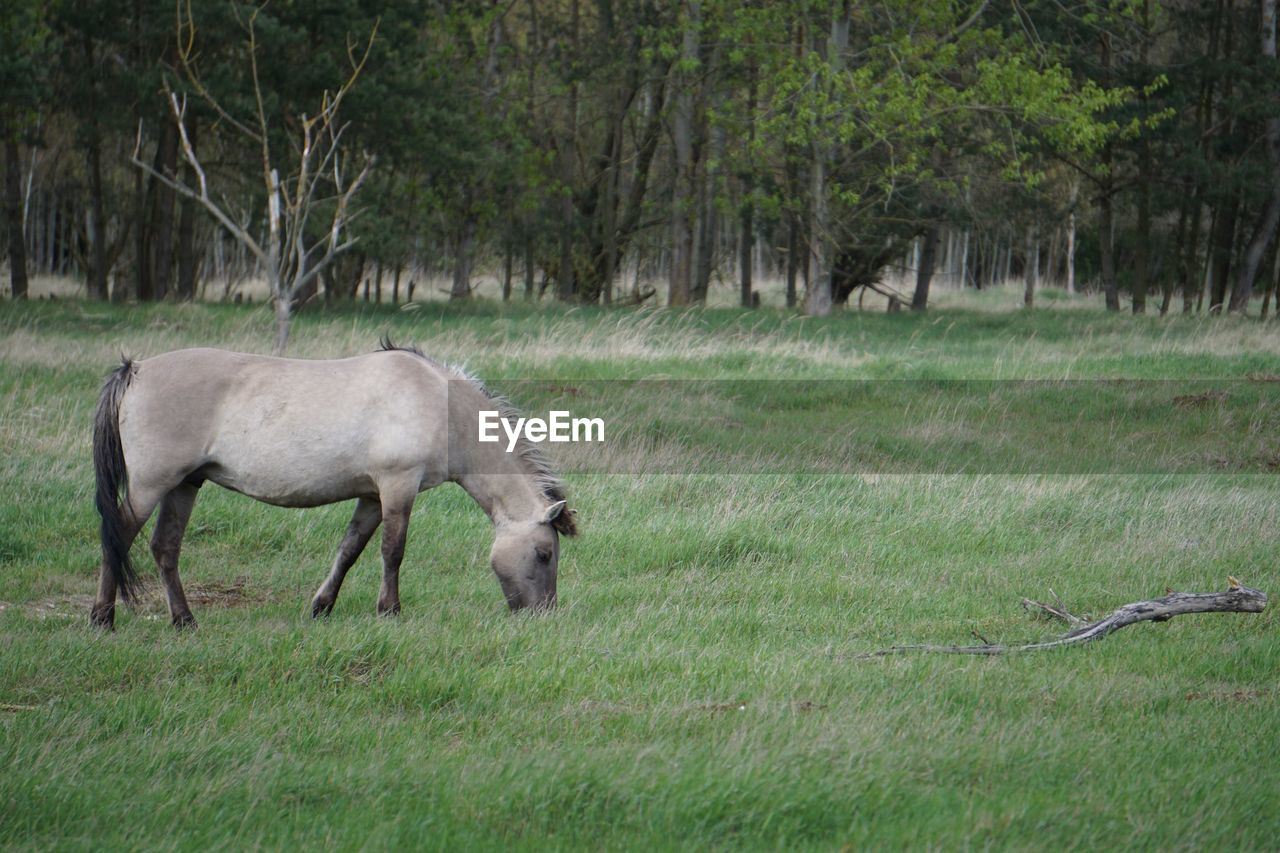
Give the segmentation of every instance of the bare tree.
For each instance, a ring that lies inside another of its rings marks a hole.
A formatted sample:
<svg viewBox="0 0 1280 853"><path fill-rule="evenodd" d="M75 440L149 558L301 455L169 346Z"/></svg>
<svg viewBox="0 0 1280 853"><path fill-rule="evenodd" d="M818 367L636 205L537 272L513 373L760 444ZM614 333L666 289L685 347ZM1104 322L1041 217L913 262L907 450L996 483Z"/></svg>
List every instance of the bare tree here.
<svg viewBox="0 0 1280 853"><path fill-rule="evenodd" d="M348 125L338 123L338 110L368 61L376 33L376 23L362 54L348 51L352 72L334 93L325 93L315 116L302 115L298 123L299 138L290 141L296 149L291 166L288 151L274 150L258 72L255 22L261 7L250 14L246 22L251 77L256 111L247 124L231 116L204 86L193 67L194 23L188 6L185 22L180 18L178 58L194 90L227 124L256 144L260 151L262 191L266 198L268 232L263 243L249 231L249 216L236 216L228 199L212 197L206 172L199 159L189 131L186 97L167 91L170 110L179 133L182 156L194 177L194 188L156 169L141 159L142 127L140 123L132 163L159 181L200 204L257 259L267 278L276 320L274 353L283 353L288 343L294 302L337 256L353 246L357 239L349 234L349 225L355 214L351 202L366 178L375 159L365 154L354 180L346 174L352 165L341 144ZM321 234L318 221L325 223Z"/></svg>

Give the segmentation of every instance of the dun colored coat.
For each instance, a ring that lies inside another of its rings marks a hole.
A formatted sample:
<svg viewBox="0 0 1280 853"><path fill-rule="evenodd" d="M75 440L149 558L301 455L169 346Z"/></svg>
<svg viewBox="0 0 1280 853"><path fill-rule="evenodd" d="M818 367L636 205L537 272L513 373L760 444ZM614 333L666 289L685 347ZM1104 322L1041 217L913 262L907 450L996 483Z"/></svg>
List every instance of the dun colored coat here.
<svg viewBox="0 0 1280 853"><path fill-rule="evenodd" d="M412 349L398 348L384 340L380 352L338 360L284 359L209 349L186 349L122 364L104 383L96 414L93 445L103 561L91 622L110 629L118 589L128 600L138 585L128 552L141 527L159 507L151 543L175 626L195 625L177 572L181 542L201 485L209 481L275 506L308 507L355 499L354 512L329 574L312 599L313 616L331 612L345 575L381 523L383 574L377 612L392 615L400 610L398 581L412 506L417 494L447 481L461 485L486 512L496 527L490 562L511 609L554 607L560 535L577 532L560 483L536 448L522 440L511 453L501 444L478 442L478 412L497 409L506 416L515 414L475 380Z"/></svg>

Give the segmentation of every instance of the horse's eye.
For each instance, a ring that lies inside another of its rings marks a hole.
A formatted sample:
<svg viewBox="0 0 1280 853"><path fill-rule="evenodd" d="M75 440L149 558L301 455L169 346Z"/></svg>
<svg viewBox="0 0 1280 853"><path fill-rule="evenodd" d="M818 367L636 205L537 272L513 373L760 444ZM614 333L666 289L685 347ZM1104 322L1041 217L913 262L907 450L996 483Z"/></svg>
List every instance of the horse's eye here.
<svg viewBox="0 0 1280 853"><path fill-rule="evenodd" d="M544 563L549 562L551 555L550 550L543 548L535 548L535 555L538 561Z"/></svg>

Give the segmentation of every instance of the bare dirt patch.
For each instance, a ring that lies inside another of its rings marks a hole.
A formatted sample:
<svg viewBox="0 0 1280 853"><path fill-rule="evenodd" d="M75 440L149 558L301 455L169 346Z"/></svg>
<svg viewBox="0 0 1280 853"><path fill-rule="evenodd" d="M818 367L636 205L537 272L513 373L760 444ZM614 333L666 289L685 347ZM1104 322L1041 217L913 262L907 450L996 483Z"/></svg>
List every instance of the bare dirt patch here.
<svg viewBox="0 0 1280 853"><path fill-rule="evenodd" d="M45 618L86 618L95 598L90 595L79 595L73 594L45 598L26 602L12 606L19 606L29 615Z"/></svg>
<svg viewBox="0 0 1280 853"><path fill-rule="evenodd" d="M1222 690L1202 692L1198 691L1188 692L1185 697L1187 701L1207 700L1218 702L1232 702L1241 703L1253 701L1271 696L1274 691L1266 689L1237 689L1235 690Z"/></svg>
<svg viewBox="0 0 1280 853"><path fill-rule="evenodd" d="M184 587L189 604L194 608L231 608L248 606L267 599L267 593L249 587L247 578L242 576L230 582L186 583ZM67 594L38 599L18 604L0 603L0 610L15 606L20 607L28 614L42 618L86 618L94 602L94 596L89 594ZM160 584L149 582L141 589L138 601L125 607L146 618L168 617L167 600Z"/></svg>
<svg viewBox="0 0 1280 853"><path fill-rule="evenodd" d="M249 605L267 599L265 593L250 588L246 577L241 576L229 583L212 582L205 584L192 584L186 588L187 597L190 604L200 606L229 608Z"/></svg>
<svg viewBox="0 0 1280 853"><path fill-rule="evenodd" d="M1175 407L1183 409L1197 409L1224 402L1228 399L1228 393L1221 390L1212 390L1199 393L1174 396L1173 401Z"/></svg>

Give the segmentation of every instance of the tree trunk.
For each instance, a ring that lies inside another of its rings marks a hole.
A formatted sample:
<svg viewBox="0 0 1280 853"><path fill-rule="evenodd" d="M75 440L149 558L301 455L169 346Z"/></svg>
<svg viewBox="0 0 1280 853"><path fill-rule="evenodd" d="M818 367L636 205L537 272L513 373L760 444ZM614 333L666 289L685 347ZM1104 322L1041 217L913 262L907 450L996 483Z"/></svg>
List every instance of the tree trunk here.
<svg viewBox="0 0 1280 853"><path fill-rule="evenodd" d="M1280 271L1280 241L1273 240L1271 245L1267 264L1262 269L1267 272L1262 284L1263 300L1261 308L1260 319L1267 319L1269 306L1277 275Z"/></svg>
<svg viewBox="0 0 1280 853"><path fill-rule="evenodd" d="M605 196L604 200L603 247L604 260L601 299L605 305L611 304L613 297L613 284L617 273L618 253L618 227L617 218L618 212L623 133L619 127L611 139L609 163L604 180ZM510 251L508 251L508 276L510 265ZM625 116L625 109L620 111L620 119Z"/></svg>
<svg viewBox="0 0 1280 853"><path fill-rule="evenodd" d="M1072 205L1068 216L1067 231L1066 262L1066 289L1069 294L1074 294L1076 290L1075 261L1076 239L1076 222L1075 199L1079 184L1072 183Z"/></svg>
<svg viewBox="0 0 1280 853"><path fill-rule="evenodd" d="M533 299L535 288L535 269L533 241L531 237L526 236L524 242L524 298L527 302Z"/></svg>
<svg viewBox="0 0 1280 853"><path fill-rule="evenodd" d="M936 261L936 252L940 237L940 227L935 223L930 226L923 236L919 262L917 269L916 282L911 304L911 311L922 312L926 310L929 295L930 283L934 272Z"/></svg>
<svg viewBox="0 0 1280 853"><path fill-rule="evenodd" d="M1224 306L1233 253L1239 204L1237 195L1233 191L1216 213L1212 252L1212 275L1208 311L1212 313L1220 313Z"/></svg>
<svg viewBox="0 0 1280 853"><path fill-rule="evenodd" d="M560 142L560 166L563 185L561 197L559 248L559 263L556 292L557 299L567 302L573 299L577 285L574 262L575 215L573 198L571 189L575 182L575 152L578 134L579 110L579 98L578 83L575 79L568 86L568 122L565 133ZM570 9L571 26L570 37L571 50L576 53L578 49L579 33L579 0L571 0Z"/></svg>
<svg viewBox="0 0 1280 853"><path fill-rule="evenodd" d="M189 301L194 300L196 293L197 261L195 243L195 209L196 201L185 195L179 204L179 218L177 228L176 261L177 265L176 296L178 300ZM194 149L197 143L197 123L194 117L188 117L186 128L188 139ZM189 164L184 164L184 177L189 187L194 181L194 171Z"/></svg>
<svg viewBox="0 0 1280 853"><path fill-rule="evenodd" d="M86 149L86 163L90 201L87 213L88 223L87 231L89 240L88 267L86 271L87 293L91 299L106 300L108 296L108 282L106 232L102 178L100 140L96 121L91 120L89 124L89 136Z"/></svg>
<svg viewBox="0 0 1280 853"><path fill-rule="evenodd" d="M1173 251L1175 255L1175 266L1177 270L1178 281L1176 283L1171 275L1162 275L1162 300L1160 308L1160 316L1166 316L1170 308L1176 285L1181 286L1181 277L1183 273L1184 257L1183 247L1187 241L1187 227L1189 222L1192 197L1189 186L1190 179L1184 181L1184 190L1180 206L1178 223Z"/></svg>
<svg viewBox="0 0 1280 853"><path fill-rule="evenodd" d="M675 163L672 226L672 255L668 301L669 305L680 306L690 303L693 288L694 256L693 208L696 188L695 183L693 146L694 92L698 57L701 4L698 0L685 0L679 80L676 91L672 130L673 135Z"/></svg>
<svg viewBox="0 0 1280 853"><path fill-rule="evenodd" d="M1275 236L1277 225L1280 221L1280 108L1273 97L1265 127L1266 146L1271 175L1272 191L1264 211L1255 227L1241 263L1231 297L1230 308L1231 312L1244 313L1247 309L1259 268L1268 245ZM1274 73L1276 62L1276 0L1261 0L1260 13L1260 37L1263 62L1269 73Z"/></svg>
<svg viewBox="0 0 1280 853"><path fill-rule="evenodd" d="M1040 277L1042 281L1051 286L1059 284L1060 280L1058 275L1061 238L1062 228L1055 226L1050 241L1049 248Z"/></svg>
<svg viewBox="0 0 1280 853"><path fill-rule="evenodd" d="M8 253L11 277L12 296L16 300L26 299L29 291L25 245L25 232L19 147L14 134L11 130L5 141L5 175L6 215L8 234Z"/></svg>
<svg viewBox="0 0 1280 853"><path fill-rule="evenodd" d="M1137 202L1137 244L1135 248L1132 311L1135 315L1145 313L1150 274L1151 202L1152 165L1148 132L1142 132L1137 142L1138 149ZM1147 67L1149 46L1151 37L1150 22L1150 0L1143 0L1141 15L1141 28L1136 36L1139 40L1138 61L1143 70ZM1148 97L1145 90L1140 90L1140 114L1145 118L1148 111Z"/></svg>
<svg viewBox="0 0 1280 853"><path fill-rule="evenodd" d="M1136 243L1133 268L1132 314L1145 314L1147 293L1149 286L1151 220L1150 209L1150 160L1149 145L1144 135L1139 143L1139 164L1136 236Z"/></svg>
<svg viewBox="0 0 1280 853"><path fill-rule="evenodd" d="M570 301L573 297L575 286L575 279L573 261L574 215L573 199L568 188L571 184L567 183L562 193L560 216L559 263L557 274L556 296L561 301ZM573 173L571 156L567 152L562 155L565 159L562 164L563 176L566 180L572 180Z"/></svg>
<svg viewBox="0 0 1280 853"><path fill-rule="evenodd" d="M740 211L739 232L739 258L740 302L741 306L747 308L753 307L753 253L754 245L753 222L753 208L749 197L743 204Z"/></svg>
<svg viewBox="0 0 1280 853"><path fill-rule="evenodd" d="M22 202L21 211L22 219L27 228L27 237L35 230L30 228L31 219L30 214L31 201L34 190L34 176L37 159L36 148L32 145L30 166L28 167L25 185L22 194ZM68 223L64 222L64 238L63 242L65 254L71 254L65 251L65 247L70 245L71 241L66 227ZM29 246L24 239L24 250ZM26 262L31 263L32 259L29 255Z"/></svg>
<svg viewBox="0 0 1280 853"><path fill-rule="evenodd" d="M312 276L305 284L295 284L288 296L291 303L291 311L296 311L314 299L319 294L320 276ZM311 264L304 263L303 267L299 269L295 280L300 280L304 277Z"/></svg>
<svg viewBox="0 0 1280 853"><path fill-rule="evenodd" d="M43 272L42 239L42 229L44 198L44 191L34 194L29 194L23 208L23 219L28 225L28 239L25 246L29 251L29 263L34 272Z"/></svg>
<svg viewBox="0 0 1280 853"><path fill-rule="evenodd" d="M278 356L284 355L290 335L292 306L291 300L285 296L279 288L279 282L271 282L272 291L279 294L274 301L276 329L273 353Z"/></svg>
<svg viewBox="0 0 1280 853"><path fill-rule="evenodd" d="M511 241L508 237L504 242L504 256L502 286L501 287L502 300L505 304L510 301L512 286L513 264L513 246ZM397 275L396 286L398 291L398 281L399 269L397 266L396 277Z"/></svg>
<svg viewBox="0 0 1280 853"><path fill-rule="evenodd" d="M812 212L809 259L810 271L806 296L805 313L811 316L824 316L832 311L832 259L834 255L827 183L829 165L832 159L834 143L827 141L822 133L815 133L811 179L811 196ZM833 75L838 74L843 68L849 44L851 17L851 0L844 1L833 7L827 61Z"/></svg>
<svg viewBox="0 0 1280 853"><path fill-rule="evenodd" d="M1202 234L1201 224L1205 205L1205 180L1197 179L1194 186L1188 238L1185 243L1180 271L1182 283L1182 309L1184 314L1200 310L1207 273L1201 269L1199 250ZM1196 104L1195 133L1200 142L1201 157L1206 167L1211 164L1214 150L1213 135L1208 129L1213 112L1215 78L1202 69L1201 74L1201 90ZM1219 42L1224 14L1224 0L1216 0L1214 13L1210 21L1207 51L1202 68L1213 65L1219 54ZM1215 231L1216 218L1211 220L1210 233Z"/></svg>
<svg viewBox="0 0 1280 853"><path fill-rule="evenodd" d="M789 212L787 218L788 222L787 237L787 252L785 274L785 302L787 308L794 308L797 303L797 284L799 241L799 221L794 212Z"/></svg>
<svg viewBox="0 0 1280 853"><path fill-rule="evenodd" d="M152 180L154 199L151 221L152 258L151 283L153 295L156 300L164 300L170 293L173 277L173 248L175 191L160 181ZM164 122L156 156L156 170L167 176L176 178L179 138L177 128L173 119Z"/></svg>
<svg viewBox="0 0 1280 853"><path fill-rule="evenodd" d="M1099 200L1100 209L1099 232L1101 274L1104 291L1107 311L1119 312L1120 308L1116 277L1113 238L1114 231L1113 222L1113 200L1111 192L1111 181L1108 177ZM1110 144L1104 159L1110 161Z"/></svg>
<svg viewBox="0 0 1280 853"><path fill-rule="evenodd" d="M352 254L352 269L346 283L347 291L347 296L350 301L355 301L359 295L360 286L364 278L366 259L363 253L357 252ZM335 279L338 274L338 268L331 267L335 274Z"/></svg>
<svg viewBox="0 0 1280 853"><path fill-rule="evenodd" d="M1039 244L1037 230L1034 225L1029 225L1027 229L1026 246L1026 258L1024 274L1025 283L1024 292L1024 307L1029 309L1034 306L1034 298L1037 284L1039 261Z"/></svg>
<svg viewBox="0 0 1280 853"><path fill-rule="evenodd" d="M451 301L467 299L471 293L471 264L475 246L477 225L475 216L467 215L456 238L454 264L450 296Z"/></svg>
<svg viewBox="0 0 1280 853"><path fill-rule="evenodd" d="M1276 257L1273 264L1272 277L1268 293L1276 303L1275 308L1277 316L1280 316L1280 251L1276 251ZM1263 312L1262 317L1266 318L1266 303L1264 300Z"/></svg>
<svg viewBox="0 0 1280 853"><path fill-rule="evenodd" d="M748 169L741 172L741 191L743 200L740 210L739 233L739 260L740 298L741 306L748 308L753 307L753 252L755 247L754 232L754 207L753 202L754 182L752 172ZM747 96L748 148L753 148L756 136L755 113L757 94L757 76L754 66L749 66Z"/></svg>
<svg viewBox="0 0 1280 853"><path fill-rule="evenodd" d="M195 200L185 195L180 203L177 242L177 271L176 294L179 300L189 301L195 299L196 289L197 263L195 244ZM197 143L197 123L194 117L190 117L186 127L188 139L194 150ZM187 163L183 171L189 186L194 180L194 170Z"/></svg>
<svg viewBox="0 0 1280 853"><path fill-rule="evenodd" d="M132 266L134 283L134 295L138 302L149 302L154 300L150 221L150 212L154 206L149 203L151 194L145 174L141 169L135 169L133 175L133 203L132 222L134 226L134 254ZM158 160L160 152L158 145L156 155ZM135 121L140 123L141 119L135 116Z"/></svg>
<svg viewBox="0 0 1280 853"><path fill-rule="evenodd" d="M715 265L721 226L716 200L721 191L722 176L720 171L725 147L725 132L719 127L707 128L706 107L704 103L699 109L701 127L700 132L704 138L711 137L704 144L709 146L710 151L699 156L699 215L697 248L695 253L696 263L692 300L698 303L705 303ZM711 61L714 66L714 52Z"/></svg>
<svg viewBox="0 0 1280 853"><path fill-rule="evenodd" d="M1116 189L1114 170L1114 153L1112 141L1104 144L1102 153L1103 177L1099 185L1100 219L1100 259L1106 307L1107 311L1119 311L1120 307L1115 270L1114 247L1114 196ZM1104 86L1110 83L1112 60L1111 34L1106 31L1099 37Z"/></svg>
<svg viewBox="0 0 1280 853"><path fill-rule="evenodd" d="M821 143L816 143L811 170L811 230L809 236L808 269L805 308L805 313L810 316L825 316L832 311L832 285L829 256L831 252L828 233L830 228L829 211L826 194L826 156Z"/></svg>

